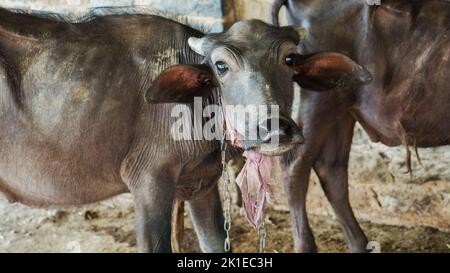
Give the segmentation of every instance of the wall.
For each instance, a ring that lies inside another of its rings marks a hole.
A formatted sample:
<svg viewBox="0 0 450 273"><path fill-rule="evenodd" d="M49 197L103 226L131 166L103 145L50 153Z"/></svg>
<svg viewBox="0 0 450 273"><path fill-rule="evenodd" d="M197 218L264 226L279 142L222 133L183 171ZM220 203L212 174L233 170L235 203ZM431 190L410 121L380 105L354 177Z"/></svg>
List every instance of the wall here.
<svg viewBox="0 0 450 273"><path fill-rule="evenodd" d="M163 12L169 14L180 15L184 15L192 22L204 24L210 26L211 31L222 31L222 4L220 0L198 0L194 1L176 0L37 0L33 1L19 0L2 0L0 6L10 8L16 8L28 10L48 11L62 13L74 17L76 17L84 14L93 8L98 7L127 7L134 6L139 12L150 13L154 13L154 11Z"/></svg>

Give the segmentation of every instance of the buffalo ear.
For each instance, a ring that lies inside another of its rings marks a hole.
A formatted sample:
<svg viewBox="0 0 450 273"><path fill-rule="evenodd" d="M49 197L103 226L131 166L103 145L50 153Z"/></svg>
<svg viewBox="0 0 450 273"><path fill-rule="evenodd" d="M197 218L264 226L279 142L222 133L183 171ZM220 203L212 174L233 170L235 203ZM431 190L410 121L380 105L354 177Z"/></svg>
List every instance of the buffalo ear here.
<svg viewBox="0 0 450 273"><path fill-rule="evenodd" d="M180 64L168 68L160 73L158 77L153 81L152 85L145 95L145 100L149 103L190 103L194 101L194 97L205 97L211 94L212 90L214 87L214 78L213 73L210 67L206 65L188 65Z"/></svg>
<svg viewBox="0 0 450 273"><path fill-rule="evenodd" d="M367 70L344 55L339 53L330 52L328 53L320 53L307 56L299 56L295 61L294 67L295 71L294 79L301 87L315 91L327 91L329 90L345 88L368 84L372 79L371 75Z"/></svg>

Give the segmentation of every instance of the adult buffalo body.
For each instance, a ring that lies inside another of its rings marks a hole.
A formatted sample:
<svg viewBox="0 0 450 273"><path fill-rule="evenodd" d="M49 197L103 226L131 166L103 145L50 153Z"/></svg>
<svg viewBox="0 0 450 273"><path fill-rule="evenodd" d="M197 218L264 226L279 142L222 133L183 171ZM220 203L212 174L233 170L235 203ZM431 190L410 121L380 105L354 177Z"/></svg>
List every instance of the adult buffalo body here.
<svg viewBox="0 0 450 273"><path fill-rule="evenodd" d="M291 0L287 1L275 1L272 12L273 24L278 24L278 13L281 6L286 5L290 22L308 28L310 34L301 46L300 52L306 54L330 50L344 53L368 69L374 77L370 85L338 93L332 92L325 94L313 93L308 90L302 91L301 106L301 121L306 141L297 154L291 158L287 186L294 229L296 251L316 251L316 246L305 212L305 200L310 172L314 168L347 238L352 251L365 251L367 239L355 219L348 198L348 162L355 121L359 122L374 142L380 142L389 146L407 145L407 165L410 171L410 156L409 147L432 147L450 144L450 84L447 78L450 73L450 3L446 1L409 1L401 0L383 1L380 6L370 5L364 0L323 1Z"/></svg>
<svg viewBox="0 0 450 273"><path fill-rule="evenodd" d="M218 140L174 140L170 131L174 121L171 112L176 102L191 106L195 96L202 96L206 103L214 103L217 99L216 89L220 90L223 103L229 105L278 105L282 110L278 118L279 128L264 128L266 132L263 138L245 142L245 149L261 151L273 135L280 139L280 146L271 150L270 156L288 150L303 140L300 130L289 116L293 93L292 78L298 74L319 82L316 66L322 67L318 72L332 70L340 77L363 69L343 56L335 63L323 63L327 56L308 58L294 64L291 58L301 40L302 29L273 27L256 20L239 22L232 26L227 32L207 35L182 24L159 16L122 14L96 17L77 23L0 10L0 189L10 200L38 206L75 205L93 202L129 191L134 195L136 211L136 231L139 251L170 252L170 224L172 205L175 198L189 200L189 207L203 251L223 252L224 233L221 207L216 182L221 173L220 146ZM272 119L272 116L262 116L253 125L266 124L263 119ZM360 82L357 74L349 83Z"/></svg>

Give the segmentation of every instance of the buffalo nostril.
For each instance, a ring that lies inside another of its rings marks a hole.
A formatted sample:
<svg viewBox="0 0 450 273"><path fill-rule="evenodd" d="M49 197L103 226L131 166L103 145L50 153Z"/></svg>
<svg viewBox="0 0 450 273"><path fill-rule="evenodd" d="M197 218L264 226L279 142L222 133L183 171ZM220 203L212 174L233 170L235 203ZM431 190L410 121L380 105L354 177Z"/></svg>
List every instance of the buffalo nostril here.
<svg viewBox="0 0 450 273"><path fill-rule="evenodd" d="M292 126L288 122L284 120L280 120L279 123L279 134L286 135L288 136L292 134Z"/></svg>

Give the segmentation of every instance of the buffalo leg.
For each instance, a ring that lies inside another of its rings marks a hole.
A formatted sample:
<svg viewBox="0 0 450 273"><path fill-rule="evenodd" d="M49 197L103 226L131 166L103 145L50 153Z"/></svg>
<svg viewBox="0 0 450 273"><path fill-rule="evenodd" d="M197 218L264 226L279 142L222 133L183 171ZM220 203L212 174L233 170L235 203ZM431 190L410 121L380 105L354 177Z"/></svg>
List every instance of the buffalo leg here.
<svg viewBox="0 0 450 273"><path fill-rule="evenodd" d="M304 252L308 253L313 252L317 252L317 249L312 231L309 224L306 209L306 199L309 183L309 178L312 166L312 164L300 157L294 163L289 166L289 170L285 174L285 192L287 193L291 217L295 251L298 252Z"/></svg>
<svg viewBox="0 0 450 273"><path fill-rule="evenodd" d="M329 134L323 143L322 148L314 164L314 168L318 176L324 191L333 209L347 239L351 252L366 252L367 239L354 216L349 200L348 185L348 163L353 134L354 122L350 116L341 120Z"/></svg>
<svg viewBox="0 0 450 273"><path fill-rule="evenodd" d="M214 252L212 253L224 252L224 241L226 235L224 231L224 222L222 208L217 183L211 190L210 192L203 196L188 202L188 206L192 221L199 240L201 250L204 252Z"/></svg>
<svg viewBox="0 0 450 273"><path fill-rule="evenodd" d="M171 252L171 216L175 193L175 187L172 179L162 178L152 178L147 179L141 183L132 183L137 186L131 187L131 191L134 197L135 201L136 233L138 248L140 252Z"/></svg>
<svg viewBox="0 0 450 273"><path fill-rule="evenodd" d="M299 118L298 122L303 125L303 131L305 138L305 143L298 148L298 150L284 156L282 161L285 175L285 190L289 201L292 224L293 228L294 246L296 252L316 252L317 248L315 242L308 220L306 208L306 199L311 171L327 137L339 121L339 117L343 115L344 109L335 108L335 97L305 91L301 93L301 98Z"/></svg>

